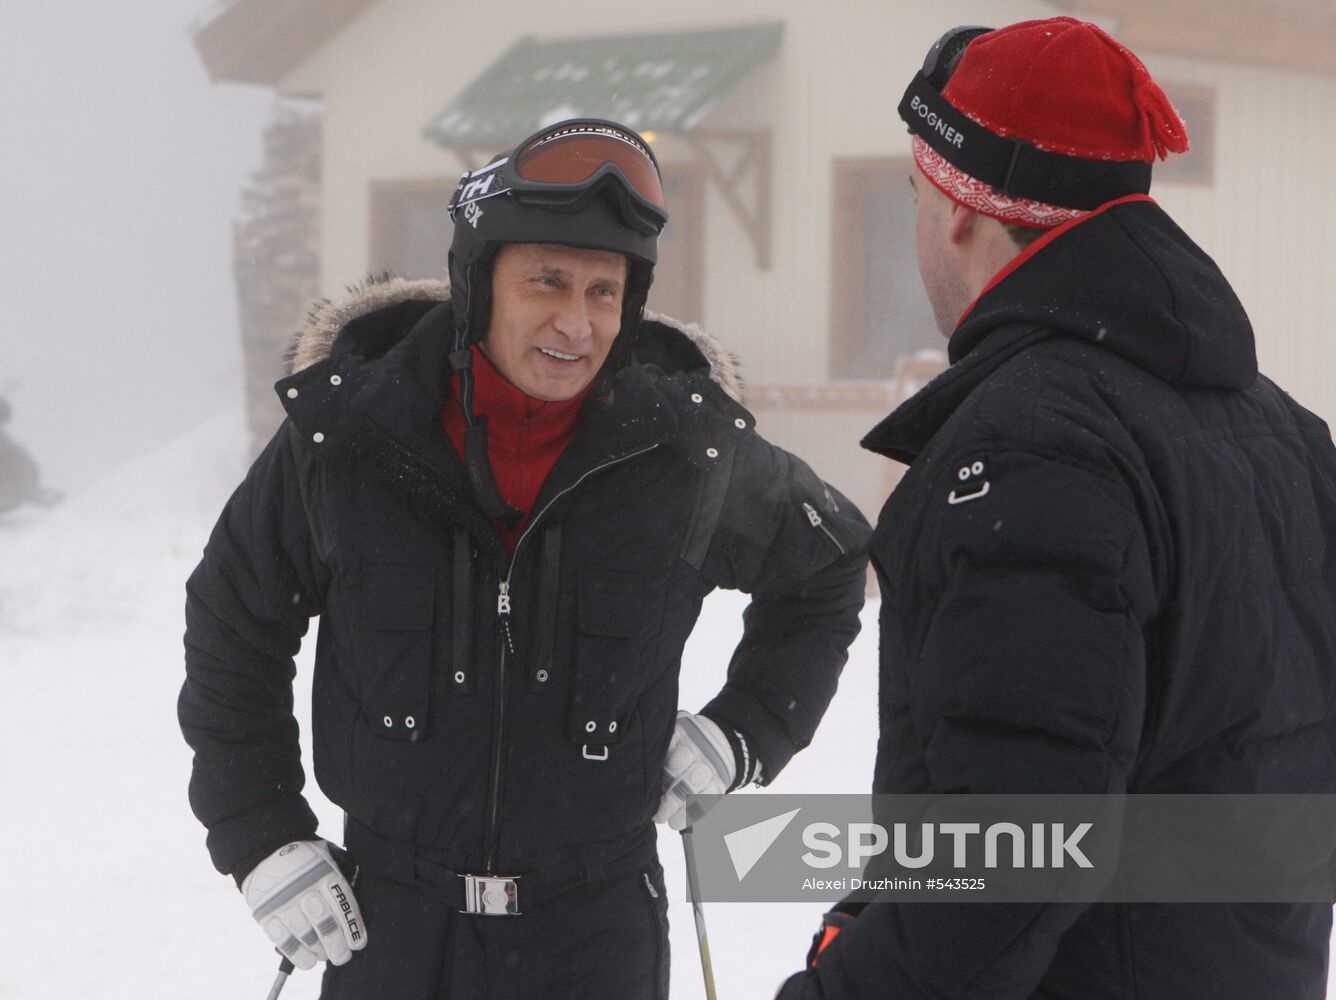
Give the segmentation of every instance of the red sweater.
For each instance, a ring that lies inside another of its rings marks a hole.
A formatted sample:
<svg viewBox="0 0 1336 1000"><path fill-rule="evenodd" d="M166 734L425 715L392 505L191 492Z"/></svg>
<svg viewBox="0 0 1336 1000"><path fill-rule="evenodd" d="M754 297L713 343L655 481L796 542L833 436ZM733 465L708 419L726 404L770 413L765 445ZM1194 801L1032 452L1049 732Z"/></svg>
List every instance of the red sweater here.
<svg viewBox="0 0 1336 1000"><path fill-rule="evenodd" d="M509 505L525 513L513 528L507 531L498 520L493 521L510 553L523 531L542 486L557 460L577 429L584 391L567 401L547 402L529 397L502 376L478 346L474 344L472 368L474 375L474 412L488 417L488 452L498 489ZM459 385L456 373L452 393L441 411L441 423L459 455L464 455L465 420L459 402Z"/></svg>

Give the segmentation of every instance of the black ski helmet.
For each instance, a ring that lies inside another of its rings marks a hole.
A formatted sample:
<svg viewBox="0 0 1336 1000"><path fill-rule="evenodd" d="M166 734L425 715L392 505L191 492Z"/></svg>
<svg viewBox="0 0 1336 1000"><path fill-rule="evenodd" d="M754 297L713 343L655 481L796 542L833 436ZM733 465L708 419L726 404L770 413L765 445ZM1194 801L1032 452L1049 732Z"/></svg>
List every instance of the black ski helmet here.
<svg viewBox="0 0 1336 1000"><path fill-rule="evenodd" d="M644 308L656 262L658 236L667 221L660 171L650 146L636 131L605 119L581 118L567 120L538 131L482 168L463 174L448 207L455 228L448 261L456 336L455 351L482 340L489 324L491 301L491 265L505 243L548 243L619 253L629 261L620 330L634 330Z"/></svg>

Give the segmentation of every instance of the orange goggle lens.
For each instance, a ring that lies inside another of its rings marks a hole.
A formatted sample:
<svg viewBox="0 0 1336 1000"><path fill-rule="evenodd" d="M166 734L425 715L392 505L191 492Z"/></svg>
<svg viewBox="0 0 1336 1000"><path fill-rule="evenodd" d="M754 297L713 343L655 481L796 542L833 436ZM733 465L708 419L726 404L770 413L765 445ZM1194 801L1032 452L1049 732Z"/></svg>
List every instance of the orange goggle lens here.
<svg viewBox="0 0 1336 1000"><path fill-rule="evenodd" d="M648 152L634 139L610 128L595 126L577 126L545 135L528 144L516 157L514 168L517 175L524 180L537 184L577 185L587 181L606 165L617 166L625 180L642 199L666 213L666 202L658 170Z"/></svg>

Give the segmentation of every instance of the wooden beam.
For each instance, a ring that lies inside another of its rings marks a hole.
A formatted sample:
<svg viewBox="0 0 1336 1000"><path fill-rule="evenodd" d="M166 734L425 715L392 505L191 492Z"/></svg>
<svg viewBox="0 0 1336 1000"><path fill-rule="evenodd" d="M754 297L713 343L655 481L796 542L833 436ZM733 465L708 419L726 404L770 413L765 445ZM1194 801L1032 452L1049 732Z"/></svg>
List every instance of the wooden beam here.
<svg viewBox="0 0 1336 1000"><path fill-rule="evenodd" d="M379 0L237 0L194 32L193 41L213 82L241 82L272 86L312 55Z"/></svg>
<svg viewBox="0 0 1336 1000"><path fill-rule="evenodd" d="M721 130L698 129L683 137L728 207L748 236L753 245L757 266L764 271L771 267L771 208L772 200L771 139L769 131ZM711 148L712 143L743 144L741 155L731 171L725 171ZM749 175L754 181L750 205L739 191Z"/></svg>
<svg viewBox="0 0 1336 1000"><path fill-rule="evenodd" d="M1135 51L1159 52L1193 58L1336 76L1336 6L1325 0L1199 0L1049 0L1056 7L1079 16L1103 15L1118 19L1117 38Z"/></svg>

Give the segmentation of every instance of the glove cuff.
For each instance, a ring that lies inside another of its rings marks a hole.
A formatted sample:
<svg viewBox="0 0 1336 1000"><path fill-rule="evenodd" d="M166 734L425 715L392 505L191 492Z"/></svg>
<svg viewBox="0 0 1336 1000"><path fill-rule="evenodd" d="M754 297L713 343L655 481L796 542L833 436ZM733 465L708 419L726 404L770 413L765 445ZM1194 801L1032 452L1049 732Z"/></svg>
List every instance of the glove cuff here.
<svg viewBox="0 0 1336 1000"><path fill-rule="evenodd" d="M724 791L731 792L749 783L760 781L761 761L756 757L752 744L744 734L707 713L699 713L714 723L725 736L734 755L735 767L734 771L735 777L733 783Z"/></svg>

